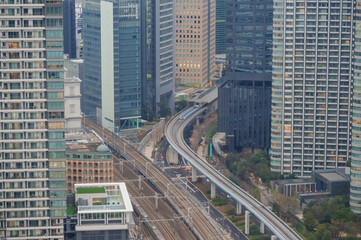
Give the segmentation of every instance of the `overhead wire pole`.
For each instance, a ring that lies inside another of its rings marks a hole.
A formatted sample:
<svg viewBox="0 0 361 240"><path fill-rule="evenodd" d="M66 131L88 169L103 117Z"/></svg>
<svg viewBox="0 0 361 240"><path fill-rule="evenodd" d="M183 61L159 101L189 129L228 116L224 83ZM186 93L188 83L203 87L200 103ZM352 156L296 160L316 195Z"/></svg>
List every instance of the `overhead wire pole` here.
<svg viewBox="0 0 361 240"><path fill-rule="evenodd" d="M175 200L179 198L170 198L170 202L173 206L178 212L184 212L184 205L188 205L192 203L189 198L189 193L185 195L177 188L171 189L172 187L166 184L174 185L167 177L165 177L159 169L151 164L152 165L148 165L148 174L153 177L157 176L161 181L155 184L165 195L173 195L173 190L175 194L184 200ZM194 215L197 219L194 225L193 232L202 238L214 239L216 235L218 237L215 239L223 239L222 235L215 231L218 227L214 228L213 224L209 224L209 220L206 214L202 213L202 211L197 210ZM121 140L114 145L119 151L119 147L124 147L127 152L126 156L133 158L137 161L137 166L140 171L145 171L147 159L132 146L128 144L123 140ZM91 129L102 132L102 130L98 125L93 122L86 119L86 124ZM111 138L109 130L105 130L103 136L106 141ZM168 191L166 190L168 187Z"/></svg>

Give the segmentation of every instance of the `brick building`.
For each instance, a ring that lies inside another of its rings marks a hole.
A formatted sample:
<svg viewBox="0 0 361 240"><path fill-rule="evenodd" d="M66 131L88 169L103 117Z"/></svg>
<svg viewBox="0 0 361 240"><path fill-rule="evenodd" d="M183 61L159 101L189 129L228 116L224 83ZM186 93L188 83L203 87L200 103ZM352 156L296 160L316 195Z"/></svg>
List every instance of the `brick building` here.
<svg viewBox="0 0 361 240"><path fill-rule="evenodd" d="M83 183L109 183L113 182L113 157L111 152L107 146L98 142L88 142L90 143L79 144L81 143L72 144L68 144L66 150L66 169L67 189L67 193L71 194L73 191L74 184Z"/></svg>

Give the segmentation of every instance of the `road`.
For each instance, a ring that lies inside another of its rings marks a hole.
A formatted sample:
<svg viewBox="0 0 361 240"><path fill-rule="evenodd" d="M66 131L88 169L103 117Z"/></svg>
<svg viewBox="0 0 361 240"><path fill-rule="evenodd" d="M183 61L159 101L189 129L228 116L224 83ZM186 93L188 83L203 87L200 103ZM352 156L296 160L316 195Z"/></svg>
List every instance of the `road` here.
<svg viewBox="0 0 361 240"><path fill-rule="evenodd" d="M289 226L275 214L256 199L232 182L229 179L219 172L195 153L184 141L183 134L185 128L195 117L203 111L205 111L207 106L205 106L194 111L194 108L190 107L175 115L166 125L165 134L168 141L173 148L181 155L194 167L201 173L205 175L213 183L224 191L237 201L241 203L243 207L245 207L256 217L264 223L266 227L272 231L279 239L288 240L301 240L302 238ZM193 111L192 114L186 114L190 111Z"/></svg>
<svg viewBox="0 0 361 240"><path fill-rule="evenodd" d="M164 140L160 145L156 154L156 158L157 164L158 166L169 167L169 162L168 164L166 153L169 146L169 144L167 140Z"/></svg>

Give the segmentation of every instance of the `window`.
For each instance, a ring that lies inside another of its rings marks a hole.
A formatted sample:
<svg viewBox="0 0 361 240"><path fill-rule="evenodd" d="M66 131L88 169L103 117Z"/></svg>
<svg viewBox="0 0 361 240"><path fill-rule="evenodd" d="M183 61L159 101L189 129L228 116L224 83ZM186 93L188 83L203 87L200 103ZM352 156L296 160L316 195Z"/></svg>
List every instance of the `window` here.
<svg viewBox="0 0 361 240"><path fill-rule="evenodd" d="M63 151L55 152L57 151L49 151L49 159L64 158L65 158L65 152Z"/></svg>
<svg viewBox="0 0 361 240"><path fill-rule="evenodd" d="M50 181L49 186L51 188L65 188L66 186L66 182L64 181Z"/></svg>
<svg viewBox="0 0 361 240"><path fill-rule="evenodd" d="M65 136L64 132L49 132L49 139L63 139Z"/></svg>
<svg viewBox="0 0 361 240"><path fill-rule="evenodd" d="M49 122L48 124L48 128L51 129L63 128L65 127L65 123L63 122Z"/></svg>
<svg viewBox="0 0 361 240"><path fill-rule="evenodd" d="M60 161L58 162L49 162L49 168L65 168L65 161Z"/></svg>
<svg viewBox="0 0 361 240"><path fill-rule="evenodd" d="M64 87L64 83L62 82L48 82L47 85L48 88L51 89L63 89Z"/></svg>

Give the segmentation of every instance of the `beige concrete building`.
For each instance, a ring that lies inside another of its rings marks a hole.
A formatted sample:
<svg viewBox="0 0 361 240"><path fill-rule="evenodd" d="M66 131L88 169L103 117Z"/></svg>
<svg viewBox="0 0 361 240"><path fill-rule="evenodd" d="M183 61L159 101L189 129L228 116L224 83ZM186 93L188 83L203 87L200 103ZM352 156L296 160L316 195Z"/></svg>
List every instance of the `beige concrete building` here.
<svg viewBox="0 0 361 240"><path fill-rule="evenodd" d="M176 53L176 83L182 85L198 87L206 85L214 75L215 69L215 13L215 0L176 0L176 19L175 23Z"/></svg>

